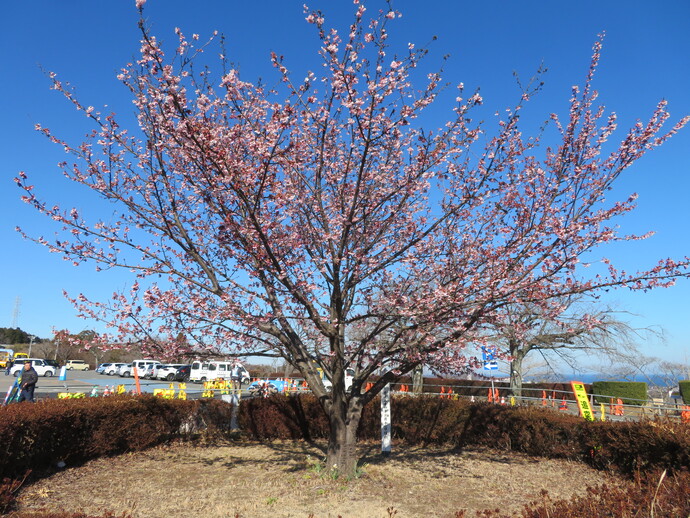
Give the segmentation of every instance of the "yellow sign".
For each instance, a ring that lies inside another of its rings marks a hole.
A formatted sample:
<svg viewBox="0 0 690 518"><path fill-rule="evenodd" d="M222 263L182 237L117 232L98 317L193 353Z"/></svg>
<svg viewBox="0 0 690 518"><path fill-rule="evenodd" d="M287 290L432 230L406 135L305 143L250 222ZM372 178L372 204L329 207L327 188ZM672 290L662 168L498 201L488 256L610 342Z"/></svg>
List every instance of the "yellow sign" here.
<svg viewBox="0 0 690 518"><path fill-rule="evenodd" d="M594 421L594 414L589 403L589 402L583 382L571 381L571 386L580 411L580 415L587 420Z"/></svg>
<svg viewBox="0 0 690 518"><path fill-rule="evenodd" d="M153 394L155 396L164 398L169 399L171 399L175 397L175 391L173 388L172 390L168 389L154 389Z"/></svg>
<svg viewBox="0 0 690 518"><path fill-rule="evenodd" d="M62 392L57 395L58 399L70 399L83 398L85 397L85 393L78 392L76 393L66 393Z"/></svg>

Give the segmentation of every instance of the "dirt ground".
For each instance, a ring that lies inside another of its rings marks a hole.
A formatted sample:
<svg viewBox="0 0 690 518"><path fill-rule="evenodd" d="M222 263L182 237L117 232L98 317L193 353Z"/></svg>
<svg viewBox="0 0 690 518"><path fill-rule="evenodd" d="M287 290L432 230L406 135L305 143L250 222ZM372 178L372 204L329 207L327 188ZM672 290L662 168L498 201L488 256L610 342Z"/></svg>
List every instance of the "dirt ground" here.
<svg viewBox="0 0 690 518"><path fill-rule="evenodd" d="M534 458L520 454L474 449L457 450L411 447L395 447L392 457L384 458L377 452L378 445L363 446L363 475L350 481L330 478L319 469L324 456L322 448L302 443L275 442L270 444L242 443L210 446L170 445L147 451L91 461L81 467L67 468L24 489L19 497L20 509L43 508L100 513L106 510L131 513L134 518L165 518L179 516L198 516L206 518L262 517L365 518L452 517L464 508L467 517L474 517L477 510L500 508L504 512L517 511L526 503L540 499L540 492L546 489L552 499L568 497L590 485L616 482L610 476L575 462Z"/></svg>

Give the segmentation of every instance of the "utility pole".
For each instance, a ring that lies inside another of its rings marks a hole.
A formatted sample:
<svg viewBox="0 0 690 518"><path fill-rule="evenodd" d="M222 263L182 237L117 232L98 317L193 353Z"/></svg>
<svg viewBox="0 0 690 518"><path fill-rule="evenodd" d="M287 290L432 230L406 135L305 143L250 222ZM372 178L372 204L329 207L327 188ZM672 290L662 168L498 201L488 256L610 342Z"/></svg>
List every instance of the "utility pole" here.
<svg viewBox="0 0 690 518"><path fill-rule="evenodd" d="M28 355L31 359L32 355L32 346L34 342L34 341L37 337L33 335L29 335L30 340L29 347Z"/></svg>
<svg viewBox="0 0 690 518"><path fill-rule="evenodd" d="M18 327L20 310L21 299L18 295L15 299L15 301L13 313L12 323L11 327L15 329L19 328Z"/></svg>

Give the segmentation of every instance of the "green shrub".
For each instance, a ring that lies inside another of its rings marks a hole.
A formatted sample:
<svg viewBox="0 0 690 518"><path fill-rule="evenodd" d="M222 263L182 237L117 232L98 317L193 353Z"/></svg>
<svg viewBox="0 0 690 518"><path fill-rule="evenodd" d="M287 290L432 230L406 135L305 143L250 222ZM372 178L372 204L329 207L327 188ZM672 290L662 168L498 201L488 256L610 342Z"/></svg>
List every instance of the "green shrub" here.
<svg viewBox="0 0 690 518"><path fill-rule="evenodd" d="M647 384L643 382L602 381L595 381L592 385L592 392L597 403L609 404L611 399L621 399L625 405L636 405L641 406L646 404L648 398L647 393Z"/></svg>
<svg viewBox="0 0 690 518"><path fill-rule="evenodd" d="M679 382L679 391L682 398L684 404L690 404L690 380L683 380Z"/></svg>

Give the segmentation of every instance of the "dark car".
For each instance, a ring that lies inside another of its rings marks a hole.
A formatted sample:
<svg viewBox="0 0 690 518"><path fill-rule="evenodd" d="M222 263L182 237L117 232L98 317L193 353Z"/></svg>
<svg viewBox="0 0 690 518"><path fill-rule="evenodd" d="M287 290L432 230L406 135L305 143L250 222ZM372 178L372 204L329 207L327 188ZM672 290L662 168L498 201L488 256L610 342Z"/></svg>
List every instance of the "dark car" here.
<svg viewBox="0 0 690 518"><path fill-rule="evenodd" d="M56 360L52 360L46 359L45 362L47 364L54 367L57 370L61 369L59 364Z"/></svg>
<svg viewBox="0 0 690 518"><path fill-rule="evenodd" d="M174 380L180 382L188 382L190 375L191 365L185 365L178 368L174 376Z"/></svg>

